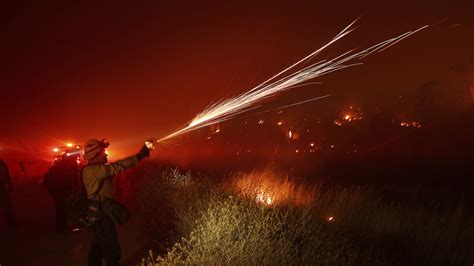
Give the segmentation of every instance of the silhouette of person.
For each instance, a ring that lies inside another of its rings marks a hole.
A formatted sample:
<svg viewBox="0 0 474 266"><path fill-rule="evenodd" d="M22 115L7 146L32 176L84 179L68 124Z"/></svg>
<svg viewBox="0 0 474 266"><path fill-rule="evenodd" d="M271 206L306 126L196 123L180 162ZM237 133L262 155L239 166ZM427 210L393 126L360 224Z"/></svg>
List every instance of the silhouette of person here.
<svg viewBox="0 0 474 266"><path fill-rule="evenodd" d="M7 164L0 158L0 212L2 212L6 218L6 221L10 228L16 225L13 213L11 198L11 194L13 190L12 180Z"/></svg>
<svg viewBox="0 0 474 266"><path fill-rule="evenodd" d="M65 154L61 159L50 168L44 177L44 184L54 201L55 207L55 213L56 229L57 233L66 233L69 231L67 201L68 197L72 194L75 189L75 184L79 176L80 169L74 157L70 157Z"/></svg>

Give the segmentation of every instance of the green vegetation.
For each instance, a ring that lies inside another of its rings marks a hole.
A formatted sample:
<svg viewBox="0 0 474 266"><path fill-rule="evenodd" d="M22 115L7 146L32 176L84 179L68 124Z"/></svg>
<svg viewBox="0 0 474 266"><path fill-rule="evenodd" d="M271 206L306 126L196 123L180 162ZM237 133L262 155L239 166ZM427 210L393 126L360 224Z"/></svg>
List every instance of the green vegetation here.
<svg viewBox="0 0 474 266"><path fill-rule="evenodd" d="M195 264L213 265L218 264L247 265L251 264L278 265L298 265L302 264L323 265L470 265L474 260L474 216L466 211L461 204L454 210L442 210L438 208L421 207L411 204L381 203L376 193L369 188L344 188L333 185L305 185L296 183L287 178L279 179L268 173L237 174L223 182L208 177L183 173L175 169L160 174L156 171L149 171L148 175L139 188L140 192L139 206L147 219L150 231L162 245L155 248L156 255L152 252L142 261L142 265ZM265 200L271 196L271 205Z"/></svg>

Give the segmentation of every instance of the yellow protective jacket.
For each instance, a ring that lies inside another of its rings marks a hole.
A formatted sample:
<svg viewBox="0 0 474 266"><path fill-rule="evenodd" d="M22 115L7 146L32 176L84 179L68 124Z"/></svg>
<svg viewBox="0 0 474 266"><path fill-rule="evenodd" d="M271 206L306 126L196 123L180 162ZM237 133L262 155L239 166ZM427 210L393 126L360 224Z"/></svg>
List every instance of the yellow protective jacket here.
<svg viewBox="0 0 474 266"><path fill-rule="evenodd" d="M103 182L103 185L98 195L97 199L103 200L107 197L115 199L115 190L114 186L113 177L127 169L137 165L138 161L137 156L133 156L118 161L113 163L99 164L90 164L85 166L82 171L82 180L89 199L92 199L97 192L99 188L100 182Z"/></svg>

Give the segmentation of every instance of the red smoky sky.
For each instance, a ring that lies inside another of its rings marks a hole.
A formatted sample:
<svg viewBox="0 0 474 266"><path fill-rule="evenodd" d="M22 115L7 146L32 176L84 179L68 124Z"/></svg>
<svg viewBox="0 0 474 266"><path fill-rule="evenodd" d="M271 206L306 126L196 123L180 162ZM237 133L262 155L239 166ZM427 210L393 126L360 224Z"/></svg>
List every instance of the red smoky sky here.
<svg viewBox="0 0 474 266"><path fill-rule="evenodd" d="M286 2L266 1L218 1L214 3L199 1L150 1L121 3L112 0L107 4L94 1L63 1L55 3L46 0L1 7L1 17L0 142L3 153L7 150L41 153L66 141L82 143L89 138L108 138L118 155L122 156L139 148L141 142L150 137L162 137L182 126L211 102L245 91L321 46L353 20L360 17L357 30L332 48L324 57L351 49L364 47L427 24L435 24L430 28L377 55L367 59L364 66L335 73L322 78L328 91L360 97L393 94L412 89L445 74L454 66L472 64L474 41L474 11L472 1L459 2L449 1L414 1L407 3L396 1L290 1ZM314 97L320 95L322 91L305 89L303 97Z"/></svg>

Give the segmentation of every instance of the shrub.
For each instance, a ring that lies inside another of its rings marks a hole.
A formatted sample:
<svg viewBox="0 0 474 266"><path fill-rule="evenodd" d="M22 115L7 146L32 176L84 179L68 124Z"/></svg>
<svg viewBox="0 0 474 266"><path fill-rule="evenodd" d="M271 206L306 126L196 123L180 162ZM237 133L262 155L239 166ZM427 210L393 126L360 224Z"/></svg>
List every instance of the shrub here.
<svg viewBox="0 0 474 266"><path fill-rule="evenodd" d="M213 195L209 200L207 208L203 213L188 237L184 238L179 242L164 256L158 258L158 263L167 264L186 264L253 265L257 264L272 265L281 265L310 264L316 261L323 265L345 264L359 262L368 258L357 251L343 235L343 231L338 228L337 224L327 223L314 217L310 209L297 207L269 208L262 205L258 206L254 202L223 194L224 195Z"/></svg>
<svg viewBox="0 0 474 266"><path fill-rule="evenodd" d="M474 220L472 214L465 211L461 203L455 210L442 210L438 208L415 207L404 204L382 203L374 189L360 187L348 188L324 184L310 186L287 179L278 180L271 173L255 173L247 174L237 174L227 181L219 183L209 177L187 178L191 181L179 186L173 185L170 179L155 175L152 179L160 179L159 183L165 192L168 210L174 224L171 238L175 244L165 253L144 259L143 265L166 264L234 264L239 265L264 264L371 265L461 265L473 262ZM153 202L147 206L153 213ZM270 205L265 197L273 197ZM258 199L263 188L263 200ZM183 173L174 171L172 175L181 175Z"/></svg>
<svg viewBox="0 0 474 266"><path fill-rule="evenodd" d="M155 165L150 164L143 168L141 174L142 178L141 182L137 185L136 202L137 209L145 219L147 233L151 234L154 239L161 244L162 248L170 241L173 243L179 239L183 235L189 235L195 223L198 216L195 204L206 199L214 184L210 177L196 173L194 179L189 171L184 172L176 168L163 169ZM195 181L199 178L199 182Z"/></svg>

